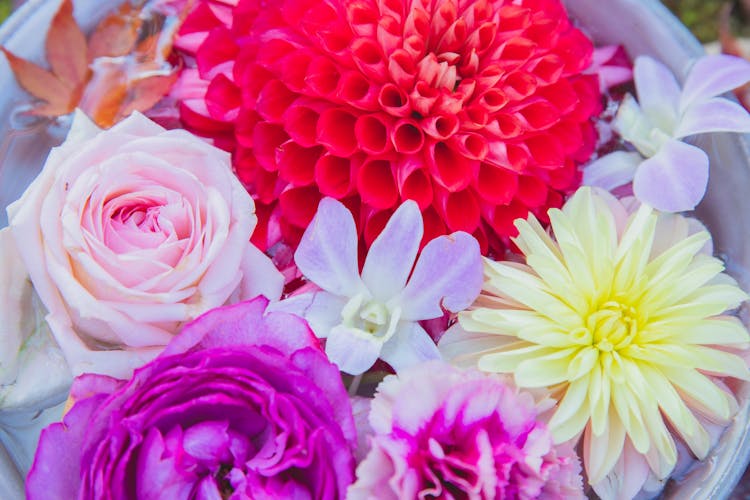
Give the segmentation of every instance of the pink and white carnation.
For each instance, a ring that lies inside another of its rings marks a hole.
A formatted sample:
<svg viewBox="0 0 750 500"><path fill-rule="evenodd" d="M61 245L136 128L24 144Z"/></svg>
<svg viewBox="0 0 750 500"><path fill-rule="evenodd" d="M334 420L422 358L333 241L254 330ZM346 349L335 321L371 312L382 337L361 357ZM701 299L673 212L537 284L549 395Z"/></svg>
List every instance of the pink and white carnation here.
<svg viewBox="0 0 750 500"><path fill-rule="evenodd" d="M248 242L257 223L253 201L231 171L229 155L182 130L166 130L137 112L107 131L100 130L79 112L66 141L51 152L41 172L19 200L8 207L11 232L38 295L48 312L47 321L74 374L90 371L128 378L133 369L155 357L184 323L215 307L263 294L274 300L280 296L283 280L269 259Z"/></svg>
<svg viewBox="0 0 750 500"><path fill-rule="evenodd" d="M518 498L584 498L580 463L572 447L567 445L555 446L548 428L538 420L534 399L530 393L518 391L503 378L474 371L463 371L441 362L428 362L384 378L372 403L369 421L374 433L370 440L371 449L356 471L357 479L348 492L348 499L455 498L487 499Z"/></svg>

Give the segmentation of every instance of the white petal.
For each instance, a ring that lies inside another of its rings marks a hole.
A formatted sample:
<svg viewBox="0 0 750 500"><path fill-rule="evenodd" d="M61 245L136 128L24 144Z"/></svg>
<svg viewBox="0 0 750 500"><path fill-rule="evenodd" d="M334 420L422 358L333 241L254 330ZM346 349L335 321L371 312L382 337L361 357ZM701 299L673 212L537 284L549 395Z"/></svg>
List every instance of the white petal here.
<svg viewBox="0 0 750 500"><path fill-rule="evenodd" d="M634 81L640 106L643 111L654 124L665 131L671 131L677 122L680 93L680 88L672 72L663 64L648 56L639 56L634 62Z"/></svg>
<svg viewBox="0 0 750 500"><path fill-rule="evenodd" d="M337 365L340 370L351 375L358 375L369 369L379 357L382 346L382 342L375 337L366 333L348 328L342 325L338 325L331 330L326 342L325 351L331 362Z"/></svg>
<svg viewBox="0 0 750 500"><path fill-rule="evenodd" d="M328 292L341 296L354 296L362 286L359 274L357 251L358 240L356 228L352 214L343 204L331 198L324 198L320 203L316 215L306 230L295 253L295 262L302 273L311 281Z"/></svg>
<svg viewBox="0 0 750 500"><path fill-rule="evenodd" d="M299 294L277 302L271 302L268 306L267 311L277 311L290 313L302 317L306 320L317 337L326 338L334 327L342 322L341 312L347 300L322 291Z"/></svg>
<svg viewBox="0 0 750 500"><path fill-rule="evenodd" d="M713 98L703 101L697 102L687 108L681 119L679 124L674 133L674 137L679 138L695 134L710 132L738 132L745 133L750 132L750 115L743 107L736 103L723 98Z"/></svg>
<svg viewBox="0 0 750 500"><path fill-rule="evenodd" d="M680 102L680 112L684 111L690 106L697 102L705 100L737 88L750 80L750 62L738 57L722 54L701 57L694 65L685 81Z"/></svg>
<svg viewBox="0 0 750 500"><path fill-rule="evenodd" d="M284 277L278 270L273 263L270 258L253 245L248 243L240 264L242 273L242 279L238 290L239 294L239 300L247 300L255 297L262 294L272 301L278 300L281 295L284 283Z"/></svg>
<svg viewBox="0 0 750 500"><path fill-rule="evenodd" d="M372 243L365 261L362 273L362 279L374 298L385 302L403 289L414 263L423 234L422 216L415 201L407 200L394 213L379 236Z"/></svg>
<svg viewBox="0 0 750 500"><path fill-rule="evenodd" d="M602 188L607 190L611 190L618 187L632 182L634 176L637 168L643 160L642 156L635 152L617 151L598 158L583 168L583 184Z"/></svg>
<svg viewBox="0 0 750 500"><path fill-rule="evenodd" d="M478 243L475 238L464 232L457 232L450 235L436 238L425 246L417 262L412 276L398 299L402 308L402 320L418 320L435 318L443 315L443 308L453 312L457 312L466 308L474 301L480 292L483 280L483 267Z"/></svg>
<svg viewBox="0 0 750 500"><path fill-rule="evenodd" d="M435 343L423 328L417 322L409 322L399 326L395 334L383 347L380 357L390 365L397 373L404 369L422 362L430 360L441 359L441 356Z"/></svg>
<svg viewBox="0 0 750 500"><path fill-rule="evenodd" d="M640 201L665 212L678 212L692 210L701 200L705 193L708 181L708 156L701 149L676 140L669 140L660 150L657 154L641 163L635 175L633 185L634 193Z"/></svg>

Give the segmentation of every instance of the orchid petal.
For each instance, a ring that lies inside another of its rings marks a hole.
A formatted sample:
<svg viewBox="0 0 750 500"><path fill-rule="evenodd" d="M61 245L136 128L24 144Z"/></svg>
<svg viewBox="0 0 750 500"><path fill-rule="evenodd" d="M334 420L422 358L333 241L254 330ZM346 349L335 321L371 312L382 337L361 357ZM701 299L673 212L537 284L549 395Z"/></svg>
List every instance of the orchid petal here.
<svg viewBox="0 0 750 500"><path fill-rule="evenodd" d="M680 113L696 103L732 90L750 81L750 62L738 57L722 54L703 57L696 61L685 81L680 102Z"/></svg>
<svg viewBox="0 0 750 500"><path fill-rule="evenodd" d="M750 132L750 114L740 105L727 99L721 98L713 98L705 101L697 102L692 105L685 111L677 128L674 133L675 139L695 134L710 132L734 132L745 133Z"/></svg>
<svg viewBox="0 0 750 500"><path fill-rule="evenodd" d="M656 155L644 161L638 169L635 175L633 185L634 193L640 201L665 212L679 212L693 209L704 196L708 181L708 156L701 149L676 140L668 140Z"/></svg>
<svg viewBox="0 0 750 500"><path fill-rule="evenodd" d="M358 238L353 216L343 204L331 198L324 198L320 203L316 215L306 230L295 253L295 262L304 276L326 291L339 296L354 296L362 286L358 268L357 251Z"/></svg>
<svg viewBox="0 0 750 500"><path fill-rule="evenodd" d="M373 336L360 331L348 328L342 325L338 325L332 329L326 341L325 352L332 363L336 364L341 371L353 375L362 374L372 366L378 358L383 344L380 340Z"/></svg>
<svg viewBox="0 0 750 500"><path fill-rule="evenodd" d="M392 338L384 344L380 357L390 365L397 373L402 370L425 361L439 359L441 359L441 355L435 343L423 328L417 323L406 323L399 327Z"/></svg>
<svg viewBox="0 0 750 500"><path fill-rule="evenodd" d="M310 327L318 338L326 338L334 327L341 322L341 311L346 304L347 300L322 291L317 291L298 295L287 298L281 301L269 304L267 311L290 313L303 318L307 321Z"/></svg>
<svg viewBox="0 0 750 500"><path fill-rule="evenodd" d="M617 151L601 157L595 160L586 166L583 171L583 184L602 188L607 190L611 190L618 187L632 182L634 176L637 168L644 159L641 155L635 152Z"/></svg>
<svg viewBox="0 0 750 500"><path fill-rule="evenodd" d="M479 294L483 280L483 269L478 242L469 234L459 231L447 236L442 236L434 239L425 246L417 262L412 276L398 298L402 308L402 319L412 321L440 317L443 313L443 308L453 312L457 312L469 306Z"/></svg>
<svg viewBox="0 0 750 500"><path fill-rule="evenodd" d="M677 123L680 94L680 88L671 71L663 64L648 56L639 56L634 62L634 80L640 106L643 111L652 122L663 130L672 130Z"/></svg>
<svg viewBox="0 0 750 500"><path fill-rule="evenodd" d="M423 234L422 216L417 204L409 199L401 205L392 216L379 236L375 239L370 248L363 267L362 279L374 298L384 301L388 300L403 289L413 266Z"/></svg>

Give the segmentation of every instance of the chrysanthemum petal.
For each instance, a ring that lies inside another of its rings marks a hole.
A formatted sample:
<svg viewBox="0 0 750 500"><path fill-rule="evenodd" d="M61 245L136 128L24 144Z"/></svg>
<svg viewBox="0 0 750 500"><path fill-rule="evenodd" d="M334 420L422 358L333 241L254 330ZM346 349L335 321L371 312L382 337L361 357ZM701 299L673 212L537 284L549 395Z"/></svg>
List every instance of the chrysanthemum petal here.
<svg viewBox="0 0 750 500"><path fill-rule="evenodd" d="M554 431L571 421L585 404L589 390L589 380L576 380L569 385L565 392L549 422L550 429ZM571 436L575 435L582 431L586 423L586 419L580 419L575 423L579 426L577 429L574 427L570 428L569 432Z"/></svg>
<svg viewBox="0 0 750 500"><path fill-rule="evenodd" d="M719 421L727 421L731 415L731 405L729 400L731 396L719 388L704 375L695 370L682 367L662 366L658 368L680 393L683 399L687 400L690 407L695 408L703 414Z"/></svg>
<svg viewBox="0 0 750 500"><path fill-rule="evenodd" d="M416 203L412 201L405 201L391 217L383 230L371 245L362 270L362 280L375 299L385 302L403 289L411 272L423 234L422 216Z"/></svg>
<svg viewBox="0 0 750 500"><path fill-rule="evenodd" d="M533 388L538 387L546 387L555 385L568 380L568 368L572 359L578 349L574 348L568 349L555 349L552 353L521 361L513 371L515 379L520 386ZM495 361L501 357L503 353L499 353L491 355Z"/></svg>
<svg viewBox="0 0 750 500"><path fill-rule="evenodd" d="M614 466L620 456L624 445L626 429L616 414L611 413L608 419L606 428L600 435L596 435L588 428L584 435L584 461L589 479L590 483L596 483L602 480Z"/></svg>

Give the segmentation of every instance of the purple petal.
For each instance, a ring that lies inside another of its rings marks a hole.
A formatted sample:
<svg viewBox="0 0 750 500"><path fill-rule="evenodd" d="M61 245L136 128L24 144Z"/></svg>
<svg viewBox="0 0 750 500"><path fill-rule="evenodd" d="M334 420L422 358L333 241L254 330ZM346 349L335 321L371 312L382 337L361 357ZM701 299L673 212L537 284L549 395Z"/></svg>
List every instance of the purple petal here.
<svg viewBox="0 0 750 500"><path fill-rule="evenodd" d="M706 100L737 88L750 80L750 62L738 57L722 54L702 57L696 61L685 81L680 102L680 111L684 112L687 108L697 102Z"/></svg>
<svg viewBox="0 0 750 500"><path fill-rule="evenodd" d="M422 215L415 201L407 200L396 211L392 216L381 233L372 244L365 261L362 273L362 280L375 298L382 301L386 301L403 289L414 263L423 233Z"/></svg>
<svg viewBox="0 0 750 500"><path fill-rule="evenodd" d="M710 132L736 132L745 133L750 132L750 114L740 105L727 99L721 98L712 98L705 101L696 102L687 108L681 119L679 124L673 135L676 139L695 134Z"/></svg>
<svg viewBox="0 0 750 500"><path fill-rule="evenodd" d="M358 375L369 369L379 357L383 342L373 336L339 325L330 332L326 342L325 351L330 361L338 366L339 370L352 375Z"/></svg>
<svg viewBox="0 0 750 500"><path fill-rule="evenodd" d="M260 296L255 299L230 306L225 306L211 310L186 325L177 337L173 339L160 356L163 357L195 350L217 347L243 345L268 345L284 353L290 353L306 347L318 347L318 341L305 321L298 316L281 312L265 312L268 301L265 297Z"/></svg>
<svg viewBox="0 0 750 500"><path fill-rule="evenodd" d="M607 190L611 190L623 185L630 183L633 179L637 168L643 160L640 154L635 152L617 151L598 158L583 168L583 184L587 185L600 187Z"/></svg>
<svg viewBox="0 0 750 500"><path fill-rule="evenodd" d="M671 129L677 119L680 94L680 88L672 72L663 64L648 56L639 56L634 62L634 80L640 106L644 113L659 127L666 130Z"/></svg>
<svg viewBox="0 0 750 500"><path fill-rule="evenodd" d="M464 232L456 232L450 235L435 238L424 247L410 279L399 298L402 309L401 320L413 321L436 318L443 314L443 308L453 312L457 312L469 306L479 294L483 280L483 269L479 246L475 238Z"/></svg>
<svg viewBox="0 0 750 500"><path fill-rule="evenodd" d="M701 149L676 140L671 140L666 142L656 155L644 161L638 169L635 175L633 185L634 193L640 201L666 212L679 212L693 209L704 196L708 181L708 156Z"/></svg>
<svg viewBox="0 0 750 500"><path fill-rule="evenodd" d="M229 451L229 443L230 439L228 433L229 425L227 421L208 421L204 422L200 422L187 428L184 432L183 443L184 450L193 457L204 462L209 466L218 465L223 462L230 460Z"/></svg>
<svg viewBox="0 0 750 500"><path fill-rule="evenodd" d="M354 296L362 286L359 271L357 253L358 237L352 214L343 204L331 198L324 198L320 203L316 215L306 230L295 253L295 262L305 277L326 291L341 296Z"/></svg>
<svg viewBox="0 0 750 500"><path fill-rule="evenodd" d="M404 369L428 360L437 360L441 359L441 355L435 343L423 328L418 323L414 322L405 324L397 330L394 336L384 345L380 355L381 359L388 363L397 373Z"/></svg>
<svg viewBox="0 0 750 500"><path fill-rule="evenodd" d="M326 338L333 327L342 321L341 312L347 301L324 291L317 291L294 296L269 305L268 311L284 312L300 316L306 320L318 338Z"/></svg>

